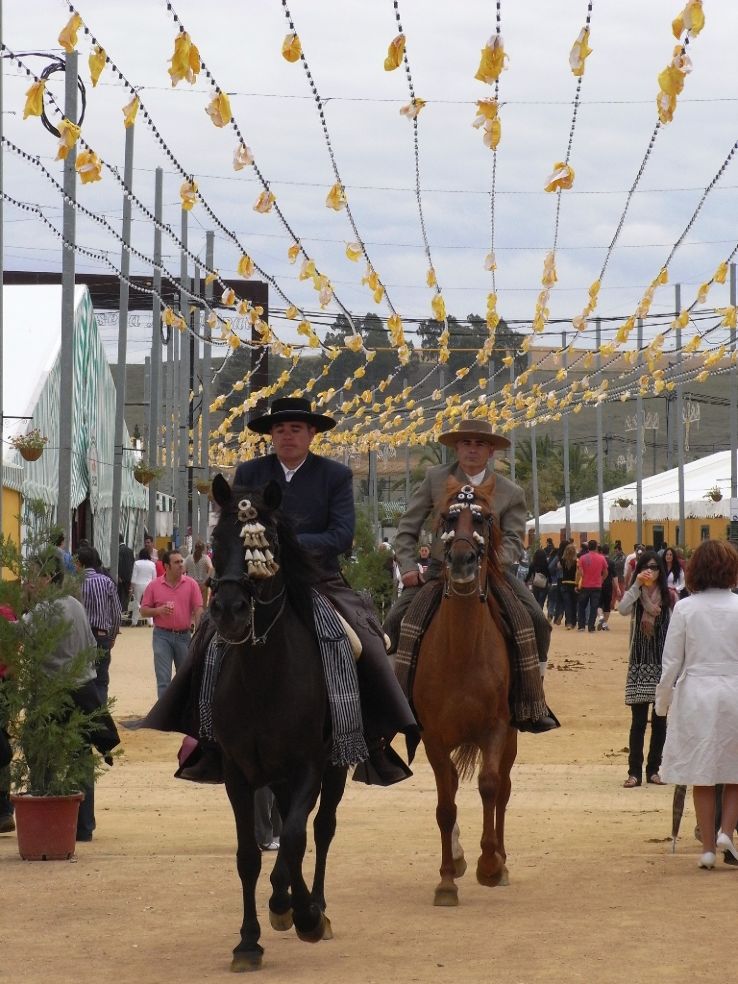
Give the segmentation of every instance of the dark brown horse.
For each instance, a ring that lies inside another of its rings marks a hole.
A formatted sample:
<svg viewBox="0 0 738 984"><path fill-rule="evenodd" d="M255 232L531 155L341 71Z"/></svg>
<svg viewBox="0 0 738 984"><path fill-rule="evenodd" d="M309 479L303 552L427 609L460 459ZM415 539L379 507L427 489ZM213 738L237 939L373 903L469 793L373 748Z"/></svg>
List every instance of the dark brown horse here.
<svg viewBox="0 0 738 984"><path fill-rule="evenodd" d="M218 475L211 486L221 514L213 533L214 581L210 615L226 644L213 704L214 732L223 752L226 789L235 815L238 842L237 863L243 890L243 919L240 942L233 952L232 971L254 970L261 966L260 929L256 911L255 889L261 865L261 853L254 836L254 790L268 784L275 793L283 821L280 846L271 877L270 923L277 930L295 928L300 939L314 943L330 936L330 923L325 915L324 882L327 852L335 831L337 807L343 795L347 769L330 763L331 731L324 673L314 625L311 590L313 565L287 527L277 517L282 491L272 482L261 495L232 488ZM314 883L309 890L302 875L308 817L320 794L320 805L314 821L316 856Z"/></svg>
<svg viewBox="0 0 738 984"><path fill-rule="evenodd" d="M422 640L413 689L413 702L423 729L422 738L437 784L437 820L441 835L441 880L435 891L434 905L458 905L458 891L455 881L467 869L459 839L455 798L459 779L472 775L479 760L478 784L483 808L483 827L476 879L484 886L508 884L504 843L505 812L510 793L510 773L517 751L517 732L511 727L508 700L510 674L508 649L494 602L488 595L488 578L503 578L496 555L500 535L493 523L490 505L495 479L488 479L481 487L463 486L451 476L448 481L446 506L438 519L446 546L443 576L445 581L442 602Z"/></svg>

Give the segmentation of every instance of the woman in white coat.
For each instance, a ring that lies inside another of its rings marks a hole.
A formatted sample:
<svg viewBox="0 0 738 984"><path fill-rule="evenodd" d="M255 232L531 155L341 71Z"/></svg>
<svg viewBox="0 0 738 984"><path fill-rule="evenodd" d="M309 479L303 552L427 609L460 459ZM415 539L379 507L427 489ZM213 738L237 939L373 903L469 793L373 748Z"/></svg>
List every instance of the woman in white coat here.
<svg viewBox="0 0 738 984"><path fill-rule="evenodd" d="M695 810L703 844L699 867L711 868L715 865L716 847L738 858L731 836L738 820L738 619L738 596L730 591L738 582L738 552L727 542L705 541L695 550L687 570L686 585L691 594L676 605L670 622L662 658L662 675L656 691L656 712L663 715L669 710L667 734L660 774L666 782L693 786ZM723 782L722 829L715 835L715 785Z"/></svg>
<svg viewBox="0 0 738 984"><path fill-rule="evenodd" d="M140 604L146 586L156 578L156 566L145 548L140 551L138 558L134 564L131 581L133 599L131 623L134 627L138 625L140 617ZM148 619L148 624L153 626L153 619Z"/></svg>

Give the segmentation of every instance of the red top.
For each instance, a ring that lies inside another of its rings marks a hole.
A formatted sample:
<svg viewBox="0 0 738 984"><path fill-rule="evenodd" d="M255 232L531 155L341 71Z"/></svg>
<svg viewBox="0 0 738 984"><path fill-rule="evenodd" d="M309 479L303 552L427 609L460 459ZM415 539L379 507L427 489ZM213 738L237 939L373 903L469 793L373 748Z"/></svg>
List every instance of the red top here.
<svg viewBox="0 0 738 984"><path fill-rule="evenodd" d="M13 611L8 605L0 604L0 616L11 622L17 621L17 617ZM7 665L0 663L0 678L4 678L7 672Z"/></svg>
<svg viewBox="0 0 738 984"><path fill-rule="evenodd" d="M606 559L603 555L594 551L590 551L579 558L579 565L582 572L581 588L600 588L607 573L608 568Z"/></svg>
<svg viewBox="0 0 738 984"><path fill-rule="evenodd" d="M142 607L150 607L155 608L170 602L174 603L174 613L154 615L154 625L159 628L177 631L189 630L194 612L202 607L202 596L200 588L195 580L184 574L173 588L163 576L151 581L145 589L140 603Z"/></svg>

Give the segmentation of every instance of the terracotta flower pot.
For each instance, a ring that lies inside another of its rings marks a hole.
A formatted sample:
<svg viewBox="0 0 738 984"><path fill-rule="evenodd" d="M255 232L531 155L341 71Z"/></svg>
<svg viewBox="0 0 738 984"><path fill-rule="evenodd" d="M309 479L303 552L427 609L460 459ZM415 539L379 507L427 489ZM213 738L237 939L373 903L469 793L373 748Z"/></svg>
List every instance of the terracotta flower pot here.
<svg viewBox="0 0 738 984"><path fill-rule="evenodd" d="M64 796L54 796L10 795L14 806L19 854L23 860L67 860L75 853L77 823L80 803L84 797L81 792Z"/></svg>
<svg viewBox="0 0 738 984"><path fill-rule="evenodd" d="M43 448L25 447L19 447L18 450L21 456L28 461L34 461L39 459L43 452Z"/></svg>

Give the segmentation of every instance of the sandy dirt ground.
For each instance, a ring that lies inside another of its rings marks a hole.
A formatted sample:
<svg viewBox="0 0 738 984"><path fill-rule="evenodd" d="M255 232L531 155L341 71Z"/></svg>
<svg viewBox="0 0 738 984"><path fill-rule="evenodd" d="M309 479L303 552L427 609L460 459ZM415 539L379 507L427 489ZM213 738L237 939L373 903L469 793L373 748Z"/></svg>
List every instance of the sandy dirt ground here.
<svg viewBox="0 0 738 984"><path fill-rule="evenodd" d="M432 773L420 751L412 779L386 790L349 783L329 864L327 892L335 939L312 946L270 929L266 912L272 854L265 854L258 894L265 954L261 976L270 982L320 981L326 984L499 981L503 984L575 984L579 982L725 982L735 976L731 946L738 872L720 862L713 872L698 871L693 809L689 800L675 856L670 845L672 787L623 790L629 713L623 702L628 621L614 613L610 634L554 631L546 694L564 725L554 734L521 737L508 816L507 842L510 887L482 888L473 878L482 815L474 782L459 791L459 821L470 870L460 882L459 908L436 908L431 904L440 861ZM229 979L229 964L241 919L240 885L235 871L235 827L223 787L200 787L172 779L178 737L148 732L123 732L125 755L98 783L95 840L79 846L74 862L22 862L13 835L0 835L0 980L16 984L35 982L98 984L191 984ZM118 719L142 715L155 697L149 628L125 629L115 648L111 675Z"/></svg>

